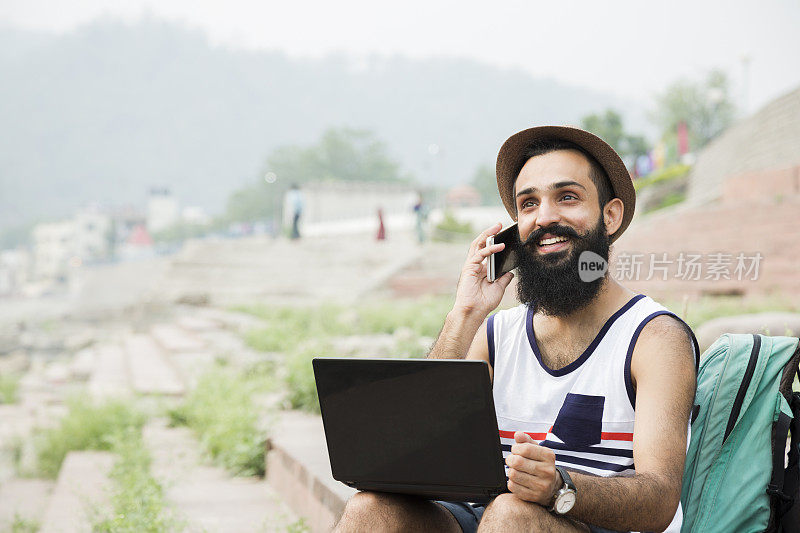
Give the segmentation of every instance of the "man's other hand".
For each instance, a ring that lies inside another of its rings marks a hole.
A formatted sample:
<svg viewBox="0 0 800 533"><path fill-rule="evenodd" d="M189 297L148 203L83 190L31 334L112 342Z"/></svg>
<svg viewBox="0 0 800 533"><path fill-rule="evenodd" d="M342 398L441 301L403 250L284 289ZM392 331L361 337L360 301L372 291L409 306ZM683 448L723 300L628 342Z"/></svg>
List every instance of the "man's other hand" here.
<svg viewBox="0 0 800 533"><path fill-rule="evenodd" d="M538 503L546 507L550 507L554 495L561 485L560 476L555 468L555 454L551 449L540 446L526 432L518 431L514 434L515 443L511 448L511 454L507 456L506 463L509 467L508 474L508 489L519 498L526 501Z"/></svg>
<svg viewBox="0 0 800 533"><path fill-rule="evenodd" d="M492 254L504 249L505 243L499 243L486 247L486 241L489 236L497 234L503 226L500 222L481 232L471 245L459 279L455 303L455 307L468 315L475 314L485 316L499 305L505 291L514 276L510 272L497 279L494 283L490 283L487 278L488 268L485 260Z"/></svg>

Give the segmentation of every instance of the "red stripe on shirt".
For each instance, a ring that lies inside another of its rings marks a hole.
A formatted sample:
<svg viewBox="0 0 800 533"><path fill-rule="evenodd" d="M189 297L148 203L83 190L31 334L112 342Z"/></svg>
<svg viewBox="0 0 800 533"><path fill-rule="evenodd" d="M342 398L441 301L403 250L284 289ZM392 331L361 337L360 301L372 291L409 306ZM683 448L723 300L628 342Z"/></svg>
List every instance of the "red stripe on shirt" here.
<svg viewBox="0 0 800 533"><path fill-rule="evenodd" d="M631 441L633 440L633 433L608 432L601 433L601 440ZM545 440L548 433L537 433L525 432L535 440ZM505 438L513 439L515 431L509 431L499 430L499 436Z"/></svg>
<svg viewBox="0 0 800 533"><path fill-rule="evenodd" d="M537 433L525 432L535 440L543 440L547 437L547 433ZM499 430L500 437L512 439L514 438L515 431L507 431Z"/></svg>
<svg viewBox="0 0 800 533"><path fill-rule="evenodd" d="M609 433L603 432L600 439L605 440L629 441L633 441L633 433Z"/></svg>

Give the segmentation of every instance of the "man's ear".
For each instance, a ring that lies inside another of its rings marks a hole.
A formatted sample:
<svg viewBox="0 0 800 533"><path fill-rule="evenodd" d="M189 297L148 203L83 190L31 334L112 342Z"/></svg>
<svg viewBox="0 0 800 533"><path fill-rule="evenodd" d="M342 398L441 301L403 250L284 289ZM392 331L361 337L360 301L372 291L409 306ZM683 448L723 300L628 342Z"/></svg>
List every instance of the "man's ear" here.
<svg viewBox="0 0 800 533"><path fill-rule="evenodd" d="M603 218L606 229L608 235L612 235L621 227L624 210L624 205L621 199L617 198L613 198L603 207Z"/></svg>

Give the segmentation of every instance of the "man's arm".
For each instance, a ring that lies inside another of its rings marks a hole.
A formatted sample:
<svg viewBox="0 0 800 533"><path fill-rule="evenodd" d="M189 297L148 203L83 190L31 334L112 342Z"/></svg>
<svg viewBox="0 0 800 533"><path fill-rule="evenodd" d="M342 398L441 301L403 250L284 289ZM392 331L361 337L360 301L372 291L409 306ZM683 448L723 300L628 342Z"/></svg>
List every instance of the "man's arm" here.
<svg viewBox="0 0 800 533"><path fill-rule="evenodd" d="M459 279L454 306L446 318L442 329L427 358L471 358L488 360L488 345L485 339L486 335L484 321L487 315L498 306L508 285L514 275L508 272L493 283L487 281L487 268L484 261L488 256L503 249L506 244L500 243L486 247L486 239L500 230L502 224L498 223L484 231L472 242Z"/></svg>
<svg viewBox="0 0 800 533"><path fill-rule="evenodd" d="M633 454L636 473L631 477L602 478L578 473L570 474L577 488L576 504L567 516L583 522L614 530L661 531L668 526L676 511L680 498L681 484L686 451L689 416L694 397L696 382L693 345L683 325L667 315L654 318L643 328L633 353L631 371L635 383L636 397ZM548 506L561 481L553 466L555 456L552 450L536 445L521 431L515 435L517 443L512 446L512 455L506 459L509 466L509 489L522 499Z"/></svg>

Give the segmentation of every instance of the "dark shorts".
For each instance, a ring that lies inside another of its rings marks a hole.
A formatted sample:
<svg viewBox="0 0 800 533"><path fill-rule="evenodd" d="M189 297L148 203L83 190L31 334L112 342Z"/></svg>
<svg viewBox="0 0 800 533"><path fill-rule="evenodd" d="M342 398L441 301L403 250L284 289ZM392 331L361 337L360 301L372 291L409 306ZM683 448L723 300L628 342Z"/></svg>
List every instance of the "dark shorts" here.
<svg viewBox="0 0 800 533"><path fill-rule="evenodd" d="M439 504L444 507L455 517L464 533L476 533L478 525L483 515L486 506L482 504L472 504L464 502L453 502L435 501ZM610 530L600 528L595 526L589 525L591 533L617 533Z"/></svg>

